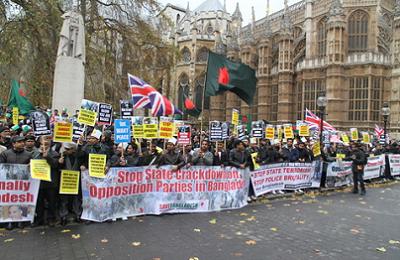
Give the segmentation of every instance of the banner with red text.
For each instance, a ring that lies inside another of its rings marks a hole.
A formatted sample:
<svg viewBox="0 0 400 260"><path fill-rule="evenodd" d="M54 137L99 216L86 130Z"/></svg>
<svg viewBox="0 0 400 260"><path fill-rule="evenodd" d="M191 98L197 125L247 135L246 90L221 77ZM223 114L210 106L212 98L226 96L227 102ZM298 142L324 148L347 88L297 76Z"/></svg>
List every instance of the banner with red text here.
<svg viewBox="0 0 400 260"><path fill-rule="evenodd" d="M346 185L350 185L353 183L352 168L352 161L347 161L337 160L336 162L332 162L328 164L327 170L326 187L338 187ZM378 156L368 157L368 162L364 169L364 180L368 180L381 177L384 173L385 169L385 155Z"/></svg>
<svg viewBox="0 0 400 260"><path fill-rule="evenodd" d="M256 197L272 191L279 190L289 190L309 188L319 188L321 179L321 163L316 161L312 163L283 163L267 165L263 165L259 170L252 171L250 175Z"/></svg>
<svg viewBox="0 0 400 260"><path fill-rule="evenodd" d="M183 168L177 171L172 171L172 166L157 167L143 167L111 168L104 179L90 177L87 171L82 173L83 210L82 219L100 222L117 218L149 214L207 212L244 207L247 203L249 179L249 171L228 167L197 167Z"/></svg>
<svg viewBox="0 0 400 260"><path fill-rule="evenodd" d="M391 154L387 155L389 160L390 170L391 176L396 176L400 175L400 154Z"/></svg>
<svg viewBox="0 0 400 260"><path fill-rule="evenodd" d="M0 222L19 222L28 221L33 222L40 181L40 180L31 179L30 171L28 165L12 164L0 164Z"/></svg>

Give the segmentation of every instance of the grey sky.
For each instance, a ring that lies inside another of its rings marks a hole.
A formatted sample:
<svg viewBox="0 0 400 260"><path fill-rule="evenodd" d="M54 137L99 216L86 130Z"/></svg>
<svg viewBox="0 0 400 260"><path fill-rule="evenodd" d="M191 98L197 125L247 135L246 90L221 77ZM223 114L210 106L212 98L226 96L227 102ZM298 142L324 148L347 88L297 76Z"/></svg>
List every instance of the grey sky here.
<svg viewBox="0 0 400 260"><path fill-rule="evenodd" d="M256 20L260 19L265 16L266 12L267 0L226 0L227 10L230 14L235 10L236 4L238 1L243 17L243 25L246 25L251 22L251 7L254 6L255 12ZM185 8L186 8L188 2L189 2L191 11L192 10L199 6L199 5L206 0L158 0L161 4L165 5L169 3ZM275 12L280 10L284 8L284 0L270 0L270 6L271 12ZM300 0L288 0L289 5L290 5L299 1ZM223 4L224 0L218 0Z"/></svg>

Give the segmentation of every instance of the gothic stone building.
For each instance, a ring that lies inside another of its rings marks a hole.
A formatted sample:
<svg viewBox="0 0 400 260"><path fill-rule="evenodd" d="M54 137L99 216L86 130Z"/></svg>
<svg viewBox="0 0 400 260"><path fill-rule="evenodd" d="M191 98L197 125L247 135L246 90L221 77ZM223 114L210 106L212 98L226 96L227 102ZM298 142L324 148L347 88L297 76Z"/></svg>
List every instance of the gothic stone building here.
<svg viewBox="0 0 400 260"><path fill-rule="evenodd" d="M230 120L232 108L239 108L242 114L251 116L252 120L263 119L276 124L280 124L303 119L306 107L314 112L318 110L316 101L319 96L326 96L328 100L326 119L337 128L346 130L351 127L362 129L373 129L376 124L383 124L380 112L384 102L388 102L391 108L390 127L392 135L400 132L400 0L303 0L289 7L285 1L285 9L273 14L267 14L262 20L256 20L253 13L252 24L242 27L242 19L238 6L233 14L229 15L218 0L208 0L192 12L187 8L182 18L175 26L174 41L180 52L175 71L175 101L182 107L182 92L195 100L197 104L201 103L202 91L206 66L206 52L208 48L226 54L228 58L248 64L257 71L258 83L254 104L249 107L231 92L205 101L205 108L209 109L204 115L210 120ZM265 2L269 7L269 0Z"/></svg>

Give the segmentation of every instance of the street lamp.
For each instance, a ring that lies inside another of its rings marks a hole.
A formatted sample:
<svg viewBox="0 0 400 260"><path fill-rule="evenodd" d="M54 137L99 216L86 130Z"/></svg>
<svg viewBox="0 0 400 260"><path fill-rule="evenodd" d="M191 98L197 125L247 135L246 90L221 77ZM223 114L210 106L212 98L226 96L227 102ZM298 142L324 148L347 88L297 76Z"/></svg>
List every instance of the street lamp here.
<svg viewBox="0 0 400 260"><path fill-rule="evenodd" d="M320 116L320 143L321 149L322 151L322 147L323 129L323 125L324 119L325 109L327 105L328 100L327 99L325 96L319 96L317 100L317 104L319 108Z"/></svg>
<svg viewBox="0 0 400 260"><path fill-rule="evenodd" d="M387 102L386 101L383 105L382 110L381 108L381 113L383 117L384 125L384 132L385 144L387 144L387 124L388 118L390 114L390 110L389 106Z"/></svg>

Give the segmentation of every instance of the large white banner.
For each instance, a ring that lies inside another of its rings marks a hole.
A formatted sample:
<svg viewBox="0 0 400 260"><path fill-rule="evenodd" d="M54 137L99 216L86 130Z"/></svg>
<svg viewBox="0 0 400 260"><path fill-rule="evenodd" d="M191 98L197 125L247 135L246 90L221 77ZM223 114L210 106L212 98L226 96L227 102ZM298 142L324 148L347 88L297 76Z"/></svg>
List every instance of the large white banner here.
<svg viewBox="0 0 400 260"><path fill-rule="evenodd" d="M39 180L31 179L28 165L10 164L0 164L0 222L19 222L28 221L33 222L40 181Z"/></svg>
<svg viewBox="0 0 400 260"><path fill-rule="evenodd" d="M229 167L194 167L186 168L176 171L172 171L170 165L158 168L152 167L111 168L104 179L90 177L87 171L82 173L83 214L82 219L100 222L111 219L148 214L156 214L186 212L205 212L239 208L247 205L247 201L249 181L249 169L241 170Z"/></svg>
<svg viewBox="0 0 400 260"><path fill-rule="evenodd" d="M327 170L326 187L338 187L346 185L349 185L353 183L352 168L352 161L337 161L328 164ZM369 157L368 162L364 170L364 180L367 180L381 177L383 175L385 168L385 155L378 155L380 156Z"/></svg>
<svg viewBox="0 0 400 260"><path fill-rule="evenodd" d="M389 154L388 157L390 166L390 170L391 176L396 176L400 175L400 154Z"/></svg>
<svg viewBox="0 0 400 260"><path fill-rule="evenodd" d="M260 169L251 172L251 179L256 197L275 190L289 190L309 188L319 188L321 179L321 163L316 161L312 163L283 163L267 165L263 165Z"/></svg>

